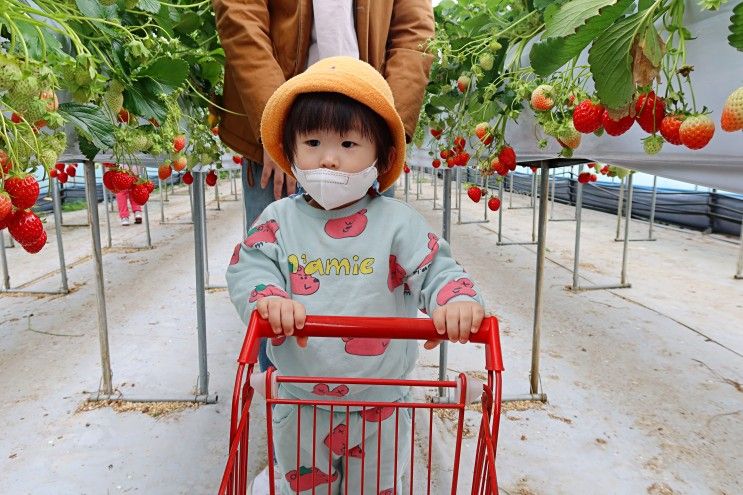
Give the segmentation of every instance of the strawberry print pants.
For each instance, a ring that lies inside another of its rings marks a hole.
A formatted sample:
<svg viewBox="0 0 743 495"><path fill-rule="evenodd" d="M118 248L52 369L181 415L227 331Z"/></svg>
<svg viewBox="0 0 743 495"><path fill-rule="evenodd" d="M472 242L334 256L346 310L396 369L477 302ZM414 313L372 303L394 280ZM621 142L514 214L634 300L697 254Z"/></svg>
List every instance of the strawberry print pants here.
<svg viewBox="0 0 743 495"><path fill-rule="evenodd" d="M346 411L346 406L337 406L332 411L319 406L277 404L273 410L273 440L277 465L275 476L281 480L281 494L342 494L395 495L395 478L397 478L397 494L403 494L401 478L410 459L411 437L411 410L391 407L381 408L367 408L363 411Z"/></svg>

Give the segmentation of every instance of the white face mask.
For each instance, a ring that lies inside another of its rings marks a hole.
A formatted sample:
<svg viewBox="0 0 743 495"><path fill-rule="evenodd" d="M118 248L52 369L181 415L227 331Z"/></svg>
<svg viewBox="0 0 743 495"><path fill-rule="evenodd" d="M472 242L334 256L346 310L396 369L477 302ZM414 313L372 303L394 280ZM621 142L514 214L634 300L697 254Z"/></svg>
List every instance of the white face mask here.
<svg viewBox="0 0 743 495"><path fill-rule="evenodd" d="M326 210L331 210L355 201L363 197L374 183L378 175L376 160L368 168L356 173L349 173L323 168L304 170L294 165L293 172L298 182L312 198Z"/></svg>

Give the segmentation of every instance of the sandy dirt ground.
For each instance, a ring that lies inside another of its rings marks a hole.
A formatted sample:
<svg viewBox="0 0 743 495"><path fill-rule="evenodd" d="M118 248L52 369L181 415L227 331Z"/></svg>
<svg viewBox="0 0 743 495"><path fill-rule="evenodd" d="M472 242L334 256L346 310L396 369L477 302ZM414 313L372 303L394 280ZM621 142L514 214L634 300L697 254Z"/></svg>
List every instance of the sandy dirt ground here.
<svg viewBox="0 0 743 495"><path fill-rule="evenodd" d="M506 403L502 417L497 462L501 493L526 495L590 493L633 494L734 494L743 492L743 280L733 280L738 246L717 237L657 226L657 242L630 242L627 289L575 292L564 289L571 281L575 222L549 222L539 380L548 403ZM86 227L62 227L71 293L63 296L0 295L0 381L5 386L0 411L0 494L207 494L216 492L227 453L230 396L243 328L223 289L206 293L209 390L220 397L217 404L181 408L153 406L142 412L85 403L98 390L101 372L90 234ZM141 249L146 243L143 226L120 227L112 214L113 249L103 249L107 312L114 385L124 398L190 398L198 377L193 240L187 189L178 187L165 206L166 224L161 224L158 201L149 203L153 249ZM454 255L483 289L489 310L500 318L505 367L503 396L514 397L528 393L531 356L536 246L497 246L497 214L486 224L457 225L455 212L452 230ZM581 267L582 286L613 284L619 280L622 244L614 242L616 219L609 214L583 211ZM240 203L232 200L229 181L222 181L219 211L209 188L207 209L210 283L223 285L225 266L242 233ZM13 287L59 269L51 217L47 226L50 242L40 255L29 256L17 248L7 250ZM434 493L444 493L451 466L455 423L448 415L434 417ZM483 351L476 346L449 346L450 377L459 372L482 377ZM504 210L503 241L531 239L531 209ZM479 414L475 407L467 412L462 465L468 479L474 459L475 431ZM259 454L265 450L260 399L253 408L257 428L250 434L256 453L250 471L263 467ZM435 233L441 229L441 212L412 193L410 203L426 217ZM416 376L433 377L437 375L438 351L423 351ZM58 273L28 284L27 290L53 290L59 287ZM463 196L463 221L481 218L483 209ZM632 239L647 236L647 223L632 221ZM65 223L86 223L85 212L65 213ZM555 218L572 218L574 209L556 204ZM514 196L513 206L527 206L528 197ZM422 197L432 197L431 184L424 183ZM425 474L425 466L416 466L416 480ZM417 430L428 434L423 419Z"/></svg>

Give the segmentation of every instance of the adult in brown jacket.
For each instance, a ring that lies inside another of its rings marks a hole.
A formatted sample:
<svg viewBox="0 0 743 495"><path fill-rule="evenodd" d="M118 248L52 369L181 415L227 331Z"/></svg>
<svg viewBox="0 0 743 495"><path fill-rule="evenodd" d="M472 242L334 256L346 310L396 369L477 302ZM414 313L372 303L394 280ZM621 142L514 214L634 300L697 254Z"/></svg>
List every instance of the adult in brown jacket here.
<svg viewBox="0 0 743 495"><path fill-rule="evenodd" d="M220 136L224 143L245 157L248 162L243 168L243 190L248 226L273 199L280 199L284 190L285 176L261 146L259 129L262 112L269 97L284 81L306 69L313 19L313 0L212 0L216 16L216 25L226 56L224 88L222 106L229 111L221 111ZM353 0L355 27L360 58L374 67L385 77L393 92L396 107L403 121L408 141L414 133L433 57L425 51L426 41L435 35L431 0ZM286 190L294 193L295 181L286 176ZM267 187L272 175L274 187ZM254 181L260 177L260 188Z"/></svg>

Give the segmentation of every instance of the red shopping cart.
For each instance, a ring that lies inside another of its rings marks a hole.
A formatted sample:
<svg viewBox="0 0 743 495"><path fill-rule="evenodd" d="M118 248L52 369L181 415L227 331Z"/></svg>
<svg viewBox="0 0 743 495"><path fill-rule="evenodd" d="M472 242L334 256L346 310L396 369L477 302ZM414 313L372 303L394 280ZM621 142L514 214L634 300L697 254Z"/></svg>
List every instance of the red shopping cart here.
<svg viewBox="0 0 743 495"><path fill-rule="evenodd" d="M229 455L219 490L219 495L245 495L249 486L248 466L249 456L250 406L257 388L265 389L266 403L267 461L273 459L271 416L273 406L280 403L301 406L363 409L383 408L397 410L403 408L412 411L412 419L409 478L409 493L414 494L416 446L427 445L429 452L417 456L426 463L427 477L425 483L427 493L431 493L432 466L433 416L436 410L448 411L455 416L457 427L453 450L454 456L450 487L437 487L435 492L457 494L460 478L460 463L466 406L472 397L474 388L478 386L482 413L476 446L471 483L471 493L481 495L498 495L495 463L501 406L501 373L503 369L497 319L493 317L486 318L477 333L471 335L470 343L484 344L487 383L479 382L462 373L454 380L400 380L333 377L313 377L281 376L270 370L257 380L258 374L253 374L261 337L275 337L268 323L253 312L239 357L231 410ZM430 319L309 316L303 329L296 331L295 335L312 337L400 339L428 340L439 338ZM447 399L435 398L429 402L376 402L304 400L290 400L276 398L276 390L279 383L316 384L331 386L349 385L382 386L406 386L412 389L435 388L448 391ZM428 442L416 442L415 419L420 410L428 413ZM275 495L273 462L268 462L271 495ZM317 493L330 493L330 479L317 488ZM398 493L398 480L395 472L395 485L393 493ZM415 493L422 493L421 485L416 485ZM397 425L395 431L395 446L397 446ZM310 474L315 477L315 465ZM344 493L349 493L347 483L345 489ZM298 493L301 488L294 486Z"/></svg>

